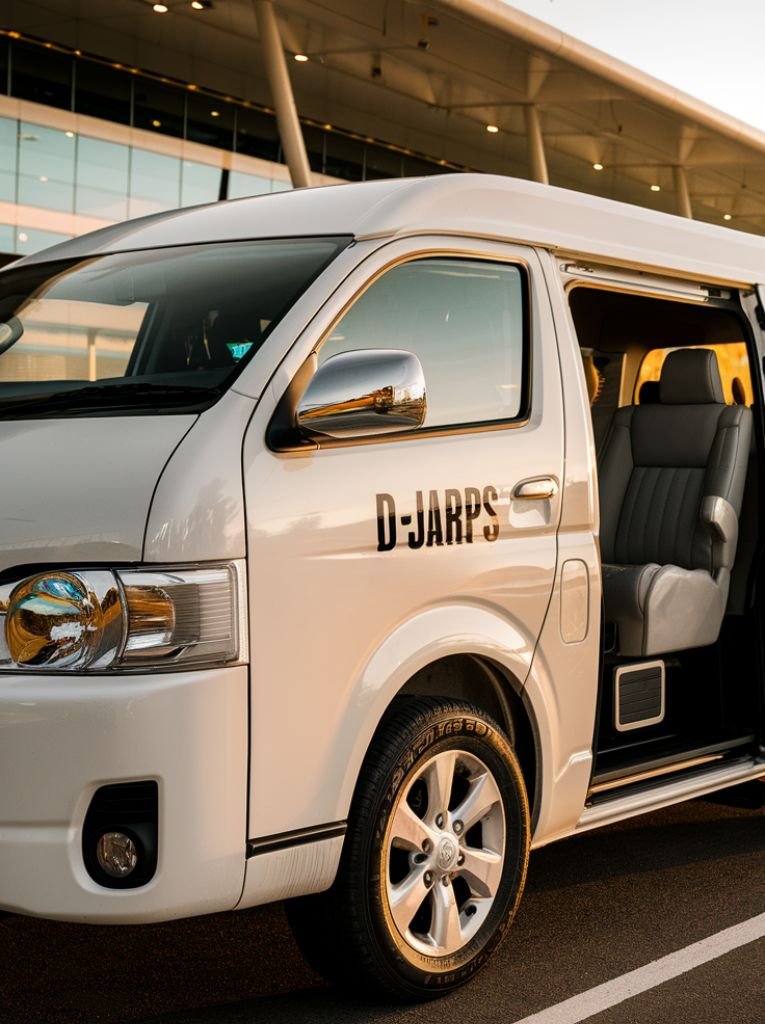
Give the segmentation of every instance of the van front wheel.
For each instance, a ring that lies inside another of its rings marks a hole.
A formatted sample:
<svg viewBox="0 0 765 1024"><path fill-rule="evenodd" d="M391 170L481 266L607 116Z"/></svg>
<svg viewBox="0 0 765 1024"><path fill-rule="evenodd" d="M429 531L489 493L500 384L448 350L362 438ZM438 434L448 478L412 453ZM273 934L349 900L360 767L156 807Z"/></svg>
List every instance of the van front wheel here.
<svg viewBox="0 0 765 1024"><path fill-rule="evenodd" d="M330 892L295 901L286 907L298 942L310 962L332 980L406 1000L435 998L463 984L484 966L512 922L523 889L528 858L529 816L525 788L516 756L499 726L480 709L467 703L439 699L401 698L381 725L366 758L352 805L338 876Z"/></svg>

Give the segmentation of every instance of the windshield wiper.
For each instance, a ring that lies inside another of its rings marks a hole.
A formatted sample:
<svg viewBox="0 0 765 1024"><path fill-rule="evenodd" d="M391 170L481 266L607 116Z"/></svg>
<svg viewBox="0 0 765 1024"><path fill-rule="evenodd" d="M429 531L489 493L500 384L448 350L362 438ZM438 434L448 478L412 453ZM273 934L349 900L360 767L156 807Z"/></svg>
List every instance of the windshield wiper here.
<svg viewBox="0 0 765 1024"><path fill-rule="evenodd" d="M3 396L0 388L0 419L8 419L53 416L63 412L80 413L94 413L155 410L161 412L200 411L212 404L222 393L223 388L140 381L125 381L112 384L92 384L53 393L32 393Z"/></svg>

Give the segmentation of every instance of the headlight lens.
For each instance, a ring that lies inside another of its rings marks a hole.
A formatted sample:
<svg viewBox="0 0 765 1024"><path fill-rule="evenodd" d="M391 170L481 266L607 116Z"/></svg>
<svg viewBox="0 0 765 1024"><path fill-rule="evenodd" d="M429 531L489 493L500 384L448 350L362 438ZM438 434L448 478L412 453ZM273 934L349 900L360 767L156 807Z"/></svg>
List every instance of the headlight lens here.
<svg viewBox="0 0 765 1024"><path fill-rule="evenodd" d="M187 568L52 571L35 575L10 586L0 586L0 643L0 670L18 669L92 671L115 669L172 668L203 664L220 664L244 659L245 613L244 572L240 562L223 565Z"/></svg>
<svg viewBox="0 0 765 1024"><path fill-rule="evenodd" d="M17 585L11 593L6 618L6 641L10 659L19 666L77 669L89 666L94 668L112 664L119 653L122 643L124 613L120 590L112 574L107 572L93 572L86 576L69 572L36 575Z"/></svg>

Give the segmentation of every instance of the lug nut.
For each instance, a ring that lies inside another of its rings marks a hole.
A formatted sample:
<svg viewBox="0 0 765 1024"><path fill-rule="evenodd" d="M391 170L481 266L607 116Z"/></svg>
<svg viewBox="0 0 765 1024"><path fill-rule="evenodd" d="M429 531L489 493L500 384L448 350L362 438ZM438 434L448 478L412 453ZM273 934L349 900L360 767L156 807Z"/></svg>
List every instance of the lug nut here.
<svg viewBox="0 0 765 1024"><path fill-rule="evenodd" d="M432 884L433 878L432 872L428 871L424 873L424 884L428 887Z"/></svg>
<svg viewBox="0 0 765 1024"><path fill-rule="evenodd" d="M422 844L422 850L427 854L431 853L432 848L432 844L429 839L425 839Z"/></svg>
<svg viewBox="0 0 765 1024"><path fill-rule="evenodd" d="M428 859L424 853L419 853L414 855L413 860L415 864L420 864L426 861Z"/></svg>
<svg viewBox="0 0 765 1024"><path fill-rule="evenodd" d="M449 886L449 885L451 881L449 874L445 874L442 878L442 884L445 886Z"/></svg>
<svg viewBox="0 0 765 1024"><path fill-rule="evenodd" d="M463 822L460 820L456 820L453 825L453 830L457 835L461 834L464 828Z"/></svg>
<svg viewBox="0 0 765 1024"><path fill-rule="evenodd" d="M461 867L463 864L464 866L465 858L464 854L460 854L457 861L457 867Z"/></svg>
<svg viewBox="0 0 765 1024"><path fill-rule="evenodd" d="M444 814L438 814L435 819L435 823L438 828L442 828L444 824Z"/></svg>

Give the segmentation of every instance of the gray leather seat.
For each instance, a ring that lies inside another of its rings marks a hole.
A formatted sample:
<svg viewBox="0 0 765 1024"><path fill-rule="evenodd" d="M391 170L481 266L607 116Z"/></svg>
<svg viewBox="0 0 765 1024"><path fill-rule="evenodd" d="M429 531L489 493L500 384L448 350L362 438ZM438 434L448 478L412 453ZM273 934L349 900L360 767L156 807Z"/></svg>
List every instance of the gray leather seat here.
<svg viewBox="0 0 765 1024"><path fill-rule="evenodd" d="M670 353L662 367L659 404L621 407L615 414L600 463L601 546L606 621L617 625L617 648L622 655L652 655L715 643L725 613L731 570L734 561L752 427L751 409L741 405L725 405L715 352L705 349L684 349Z"/></svg>

